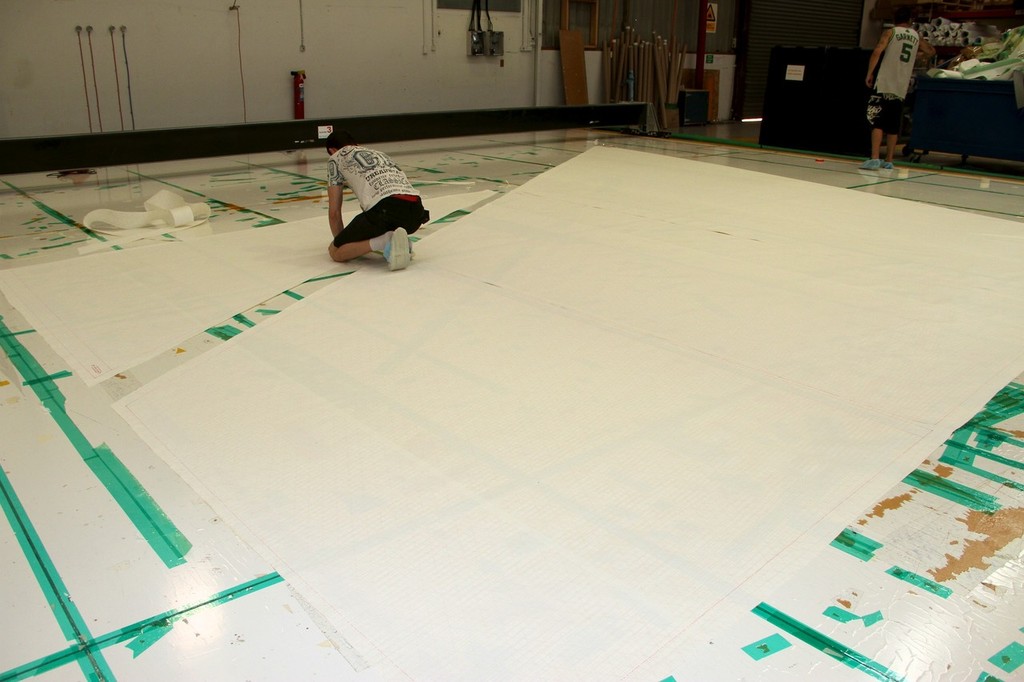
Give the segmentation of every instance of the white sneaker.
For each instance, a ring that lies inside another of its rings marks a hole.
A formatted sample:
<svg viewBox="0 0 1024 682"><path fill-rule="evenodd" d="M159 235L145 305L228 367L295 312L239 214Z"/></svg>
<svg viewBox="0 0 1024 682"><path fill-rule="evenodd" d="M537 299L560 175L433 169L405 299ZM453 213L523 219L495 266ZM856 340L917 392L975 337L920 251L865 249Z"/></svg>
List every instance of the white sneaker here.
<svg viewBox="0 0 1024 682"><path fill-rule="evenodd" d="M388 263L389 269L393 271L403 269L408 266L411 259L411 253L410 244L407 232L404 228L397 228L384 248L384 257Z"/></svg>

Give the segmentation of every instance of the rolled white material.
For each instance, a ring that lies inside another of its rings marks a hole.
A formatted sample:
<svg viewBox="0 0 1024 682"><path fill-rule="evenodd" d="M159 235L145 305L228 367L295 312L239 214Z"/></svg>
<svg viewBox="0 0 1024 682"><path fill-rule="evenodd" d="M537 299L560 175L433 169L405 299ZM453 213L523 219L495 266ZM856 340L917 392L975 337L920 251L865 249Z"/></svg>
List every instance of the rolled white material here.
<svg viewBox="0 0 1024 682"><path fill-rule="evenodd" d="M212 211L207 203L186 203L180 195L166 190L161 190L144 203L145 212L118 211L107 209L96 209L87 214L83 221L83 225L93 231L110 235L125 236L124 230L137 230L141 228L159 228L162 232L169 228L182 229L196 226L209 219ZM147 234L159 230L151 229L135 238L144 238Z"/></svg>

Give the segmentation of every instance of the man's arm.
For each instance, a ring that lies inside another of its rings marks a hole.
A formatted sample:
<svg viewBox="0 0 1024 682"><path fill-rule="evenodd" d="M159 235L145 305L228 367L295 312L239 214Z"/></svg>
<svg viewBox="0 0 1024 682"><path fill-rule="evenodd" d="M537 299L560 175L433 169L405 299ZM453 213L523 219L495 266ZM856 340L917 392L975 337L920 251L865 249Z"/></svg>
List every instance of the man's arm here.
<svg viewBox="0 0 1024 682"><path fill-rule="evenodd" d="M328 213L330 228L333 236L337 237L343 229L342 209L343 193L343 185L330 185L328 188L328 200L329 202Z"/></svg>
<svg viewBox="0 0 1024 682"><path fill-rule="evenodd" d="M891 27L885 31L880 38L871 55L865 80L865 84L870 88L874 87L874 74L880 60L893 35L894 31Z"/></svg>
<svg viewBox="0 0 1024 682"><path fill-rule="evenodd" d="M936 52L935 48L925 39L921 37L919 44L919 52L923 54L926 61L930 59L935 56Z"/></svg>

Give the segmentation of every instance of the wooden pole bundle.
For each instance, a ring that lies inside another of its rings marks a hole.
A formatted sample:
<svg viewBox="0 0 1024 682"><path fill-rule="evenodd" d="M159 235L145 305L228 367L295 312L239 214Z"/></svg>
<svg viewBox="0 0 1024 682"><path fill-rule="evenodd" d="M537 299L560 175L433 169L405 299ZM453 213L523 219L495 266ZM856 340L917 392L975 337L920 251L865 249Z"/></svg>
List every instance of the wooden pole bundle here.
<svg viewBox="0 0 1024 682"><path fill-rule="evenodd" d="M654 105L659 125L664 128L668 122L667 107L676 103L679 92L683 87L686 46L679 48L674 37L670 39L654 34L651 41L640 40L631 27L626 27L620 34L605 43L603 58L605 100L610 103L623 102L648 102Z"/></svg>

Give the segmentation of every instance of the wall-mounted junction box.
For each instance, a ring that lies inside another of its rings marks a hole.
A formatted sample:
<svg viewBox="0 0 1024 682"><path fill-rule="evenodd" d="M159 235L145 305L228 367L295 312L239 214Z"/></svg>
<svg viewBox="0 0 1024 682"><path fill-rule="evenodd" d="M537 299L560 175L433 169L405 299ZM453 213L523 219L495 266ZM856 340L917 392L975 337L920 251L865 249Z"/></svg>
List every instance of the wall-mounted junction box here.
<svg viewBox="0 0 1024 682"><path fill-rule="evenodd" d="M470 30L468 33L468 56L484 56L487 54L485 45L486 39L486 33L483 31L478 31Z"/></svg>
<svg viewBox="0 0 1024 682"><path fill-rule="evenodd" d="M485 38L485 54L488 56L504 56L504 33L499 31L487 31Z"/></svg>
<svg viewBox="0 0 1024 682"><path fill-rule="evenodd" d="M504 56L504 33L499 31L478 31L470 30L468 34L468 56Z"/></svg>

